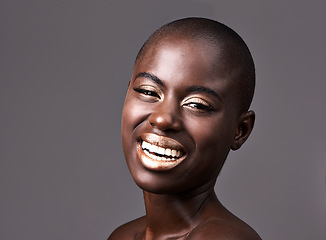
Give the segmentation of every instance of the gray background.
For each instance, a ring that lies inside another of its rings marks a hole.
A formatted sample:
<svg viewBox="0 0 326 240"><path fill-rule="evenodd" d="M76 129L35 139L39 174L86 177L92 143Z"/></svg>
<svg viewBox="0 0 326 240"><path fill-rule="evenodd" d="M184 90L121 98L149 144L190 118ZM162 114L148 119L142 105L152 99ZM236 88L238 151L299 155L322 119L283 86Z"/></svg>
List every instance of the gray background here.
<svg viewBox="0 0 326 240"><path fill-rule="evenodd" d="M115 227L144 213L142 194L130 177L123 157L120 140L120 120L122 104L136 53L149 34L164 23L185 16L203 16L219 20L235 29L247 42L255 59L257 71L257 89L252 108L257 112L257 120L253 134L240 151L231 153L216 186L216 190L221 200L230 210L253 226L265 240L326 240L326 148L325 144L326 90L326 54L325 1L245 1L241 0L207 1L110 1L98 0L88 1L0 0L0 7L0 94L0 240L25 239L29 240L42 239L54 240L61 239L106 239Z"/></svg>

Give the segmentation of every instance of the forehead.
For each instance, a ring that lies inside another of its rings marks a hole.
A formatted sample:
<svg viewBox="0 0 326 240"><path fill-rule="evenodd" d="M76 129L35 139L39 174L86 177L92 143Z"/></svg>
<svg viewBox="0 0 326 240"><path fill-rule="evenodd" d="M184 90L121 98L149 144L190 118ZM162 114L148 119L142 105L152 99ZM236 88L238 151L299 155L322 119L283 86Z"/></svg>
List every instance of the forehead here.
<svg viewBox="0 0 326 240"><path fill-rule="evenodd" d="M196 79L198 82L203 81L229 78L232 74L232 70L230 66L224 58L220 47L204 39L194 39L190 40L182 37L168 37L170 38L162 39L150 44L150 45L140 59L136 62L134 70L134 76L140 72L150 72L155 74L161 79L166 80L170 79L186 81L190 79Z"/></svg>

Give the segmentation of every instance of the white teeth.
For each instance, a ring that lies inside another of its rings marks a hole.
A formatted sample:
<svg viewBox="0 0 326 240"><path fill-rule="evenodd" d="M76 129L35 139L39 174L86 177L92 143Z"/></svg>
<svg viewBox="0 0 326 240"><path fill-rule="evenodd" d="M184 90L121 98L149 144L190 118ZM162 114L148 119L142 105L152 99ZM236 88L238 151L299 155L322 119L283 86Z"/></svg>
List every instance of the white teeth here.
<svg viewBox="0 0 326 240"><path fill-rule="evenodd" d="M181 156L181 152L178 150L176 154L176 157L180 157Z"/></svg>
<svg viewBox="0 0 326 240"><path fill-rule="evenodd" d="M172 150L172 154L171 152L173 158L174 156L175 158L177 151L176 150Z"/></svg>
<svg viewBox="0 0 326 240"><path fill-rule="evenodd" d="M152 145L150 143L149 150L151 152L157 152L158 146Z"/></svg>
<svg viewBox="0 0 326 240"><path fill-rule="evenodd" d="M161 147L158 147L157 152L159 154L164 155L165 153L165 149Z"/></svg>
<svg viewBox="0 0 326 240"><path fill-rule="evenodd" d="M147 150L145 150L143 151L147 154L146 155L153 159L157 161L164 161L166 162L173 161L176 159L165 157L160 157L156 155L151 153Z"/></svg>
<svg viewBox="0 0 326 240"><path fill-rule="evenodd" d="M166 150L165 148L165 155L170 156L171 156L171 152L172 150L167 148Z"/></svg>
<svg viewBox="0 0 326 240"><path fill-rule="evenodd" d="M151 144L145 141L143 141L142 144L142 148L143 150L148 150L148 152L146 151L145 152L147 155L156 160L161 161L165 161L172 160L168 157L175 157L179 158L182 156L182 152L179 150L178 150L167 148L158 147L158 146ZM167 157L159 157L150 153L156 153L161 155L165 155Z"/></svg>

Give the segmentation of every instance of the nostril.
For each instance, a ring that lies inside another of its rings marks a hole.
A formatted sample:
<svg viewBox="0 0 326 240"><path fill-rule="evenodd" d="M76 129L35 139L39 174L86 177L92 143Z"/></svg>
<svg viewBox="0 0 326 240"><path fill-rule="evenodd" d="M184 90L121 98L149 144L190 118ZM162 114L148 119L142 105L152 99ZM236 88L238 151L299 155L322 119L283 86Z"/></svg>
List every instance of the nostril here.
<svg viewBox="0 0 326 240"><path fill-rule="evenodd" d="M159 129L162 131L178 131L182 128L181 125L182 125L180 121L179 117L171 113L167 112L155 112L157 113L152 113L149 117L148 121L152 127L154 127Z"/></svg>

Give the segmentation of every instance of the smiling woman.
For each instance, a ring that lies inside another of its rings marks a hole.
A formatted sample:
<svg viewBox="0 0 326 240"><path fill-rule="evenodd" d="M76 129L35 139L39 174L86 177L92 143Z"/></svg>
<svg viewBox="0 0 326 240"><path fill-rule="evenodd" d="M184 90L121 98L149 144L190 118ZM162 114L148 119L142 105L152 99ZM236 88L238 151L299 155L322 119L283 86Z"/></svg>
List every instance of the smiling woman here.
<svg viewBox="0 0 326 240"><path fill-rule="evenodd" d="M146 215L120 227L113 232L108 239L253 239L261 239L252 228L227 210L219 201L214 191L215 182L230 150L239 149L249 136L254 125L255 113L248 110L254 90L255 79L254 66L249 50L243 41L234 31L222 24L215 21L201 18L187 18L170 23L157 30L144 45L137 56L132 77L129 86L122 114L122 143L128 167L136 184L143 190L146 210Z"/></svg>

